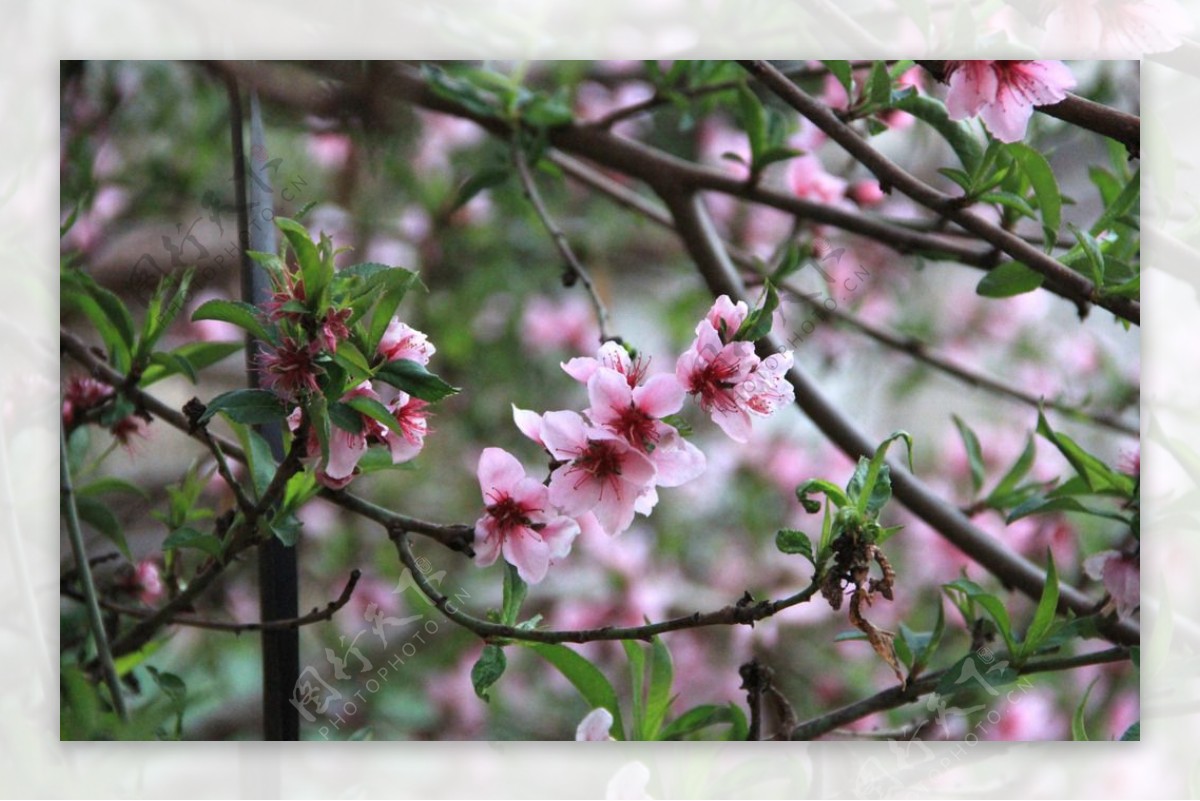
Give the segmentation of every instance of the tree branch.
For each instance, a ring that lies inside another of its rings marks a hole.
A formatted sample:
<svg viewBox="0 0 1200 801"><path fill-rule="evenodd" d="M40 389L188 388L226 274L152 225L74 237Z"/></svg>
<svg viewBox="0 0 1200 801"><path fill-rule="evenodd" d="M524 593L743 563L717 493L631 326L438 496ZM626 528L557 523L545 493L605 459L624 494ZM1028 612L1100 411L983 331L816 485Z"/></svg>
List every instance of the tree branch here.
<svg viewBox="0 0 1200 801"><path fill-rule="evenodd" d="M189 615L174 615L166 619L162 625L178 625L237 634L248 632L294 630L318 622L331 620L334 614L348 604L362 573L355 568L351 573L346 585L337 599L328 603L324 608L314 608L309 614L289 619L247 623L238 623L210 620ZM148 619L156 615L158 610L124 605L101 599L100 606L109 611L122 615L135 618ZM82 600L81 594L63 585L59 593L76 600Z"/></svg>
<svg viewBox="0 0 1200 801"><path fill-rule="evenodd" d="M604 627L582 630L558 630L526 629L495 623L472 616L458 609L452 600L425 578L413 553L406 532L398 531L391 535L401 561L409 570L419 590L450 620L486 640L506 639L542 643L578 643L619 640L647 640L666 632L719 625L751 625L787 608L809 601L820 589L815 582L799 592L778 601L753 602L748 596L742 601L708 613L697 613L656 623L633 627Z"/></svg>
<svg viewBox="0 0 1200 801"><path fill-rule="evenodd" d="M979 529L953 505L947 503L899 464L889 462L894 493L906 507L1008 586L1016 588L1036 601L1041 597L1045 579L1045 572ZM713 295L727 294L733 301L745 300L744 286L725 251L699 196L678 190L666 192L663 197L673 216L680 237ZM786 375L794 389L796 404L830 440L852 459L872 456L876 446L840 410L821 394L815 383L797 364ZM1064 584L1060 588L1059 608L1085 615L1091 611L1096 602L1076 589ZM1136 644L1140 637L1138 626L1124 620L1113 625L1105 635L1122 644ZM765 356L785 350L772 336L759 341L759 352Z"/></svg>
<svg viewBox="0 0 1200 801"><path fill-rule="evenodd" d="M895 686L869 697L800 724L791 731L791 740L812 740L846 725L875 713L903 706L933 692L943 678L950 672L946 669L909 682L906 688ZM1071 657L1043 660L1026 664L1016 672L1022 676L1035 673L1067 670L1085 666L1124 661L1130 657L1128 648L1118 647L1099 652Z"/></svg>
<svg viewBox="0 0 1200 801"><path fill-rule="evenodd" d="M813 123L874 174L885 188L894 187L916 202L972 232L1045 277L1048 287L1056 288L1076 303L1082 314L1093 303L1132 323L1140 325L1140 303L1127 298L1103 296L1094 284L1017 236L962 208L960 199L946 195L920 180L884 156L822 104L807 94L766 61L739 61L744 68L789 105Z"/></svg>
<svg viewBox="0 0 1200 801"><path fill-rule="evenodd" d="M1034 408L1042 407L1056 410L1070 417L1134 437L1138 436L1138 429L1113 414L1089 412L1059 401L1043 399L1022 391L1013 384L961 366L934 352L923 342L912 337L905 337L874 325L839 308L829 309L821 302L787 281L779 287L823 317L829 317L887 347L894 349L971 386L995 393ZM656 204L574 158L561 153L555 153L550 156L553 162L574 179L606 195L616 203L671 231L675 230L671 216ZM722 242L731 258L741 269L766 277L762 268L750 255Z"/></svg>
<svg viewBox="0 0 1200 801"><path fill-rule="evenodd" d="M518 176L525 196L546 229L573 277L581 283L588 294L596 315L601 344L613 338L609 329L609 318L607 310L598 293L589 273L573 251L564 233L551 217L537 188L524 152L519 141L519 135L513 135L511 149Z"/></svg>

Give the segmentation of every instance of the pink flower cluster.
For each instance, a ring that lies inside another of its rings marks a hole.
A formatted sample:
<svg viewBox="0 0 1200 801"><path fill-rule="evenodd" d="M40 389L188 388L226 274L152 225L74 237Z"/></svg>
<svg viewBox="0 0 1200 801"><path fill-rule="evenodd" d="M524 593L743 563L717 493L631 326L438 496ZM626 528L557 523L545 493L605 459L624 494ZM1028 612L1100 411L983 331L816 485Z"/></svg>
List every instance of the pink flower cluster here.
<svg viewBox="0 0 1200 801"><path fill-rule="evenodd" d="M359 462L371 444L382 444L389 449L393 464L400 464L415 458L423 447L428 428L426 402L399 390L383 390L389 397L382 397L368 380L351 389L340 399L344 403L364 397L381 403L395 419L399 432L366 414L358 413L360 429L355 433L335 425L330 427L328 459L321 462L316 471L317 482L332 489L342 489L356 476ZM379 342L377 353L388 361L407 360L426 366L436 349L425 335L394 317ZM305 451L310 458L319 457L321 451L316 432L309 428ZM289 429L295 433L301 428L302 410L298 405L288 417Z"/></svg>
<svg viewBox="0 0 1200 801"><path fill-rule="evenodd" d="M678 359L675 372L648 376L648 363L615 342L604 342L595 357L577 357L561 365L568 375L587 386L589 407L581 413L569 410L536 412L514 408L514 423L551 456L551 473L544 484L529 477L515 457L500 448L485 448L477 471L486 508L476 525L477 563L490 566L501 553L527 583L541 581L550 565L568 554L575 537L585 528L617 535L629 529L636 514L648 515L658 502L657 487L677 487L699 477L706 467L705 455L666 420L679 412L690 393L721 428L736 441L745 442L750 435L751 415L765 417L794 397L784 377L793 360L789 351L760 361L751 342L734 340L749 312L745 302L734 303L723 295L696 329L697 339Z"/></svg>

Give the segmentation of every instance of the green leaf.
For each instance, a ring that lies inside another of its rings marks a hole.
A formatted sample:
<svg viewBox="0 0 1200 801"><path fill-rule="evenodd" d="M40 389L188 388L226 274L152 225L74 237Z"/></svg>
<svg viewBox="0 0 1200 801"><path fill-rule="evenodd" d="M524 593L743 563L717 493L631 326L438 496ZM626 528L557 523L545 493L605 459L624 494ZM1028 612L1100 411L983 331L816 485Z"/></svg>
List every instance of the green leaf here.
<svg viewBox="0 0 1200 801"><path fill-rule="evenodd" d="M274 222L283 233L295 254L300 267L307 302L310 310L315 312L324 306L322 295L334 277L332 262L322 258L317 246L304 226L288 218L276 217Z"/></svg>
<svg viewBox="0 0 1200 801"><path fill-rule="evenodd" d="M386 363L376 371L375 377L415 397L428 402L435 402L460 391L429 371L423 365L411 360L401 359Z"/></svg>
<svg viewBox="0 0 1200 801"><path fill-rule="evenodd" d="M297 542L303 526L300 520L291 514L282 514L270 523L269 527L274 537L286 547L293 547Z"/></svg>
<svg viewBox="0 0 1200 801"><path fill-rule="evenodd" d="M1056 242L1061 221L1062 199L1056 178L1047 160L1042 154L1025 144L1018 142L1007 145L1008 151L1015 159L1028 179L1033 190L1041 214L1045 240L1045 252L1051 252Z"/></svg>
<svg viewBox="0 0 1200 801"><path fill-rule="evenodd" d="M187 359L176 354L161 352L151 354L150 359L151 364L161 367L168 374L184 374L192 384L198 384L198 378L194 368Z"/></svg>
<svg viewBox="0 0 1200 801"><path fill-rule="evenodd" d="M67 447L68 461L68 468L74 476L81 468L90 448L91 440L91 431L89 426L79 426L72 431L68 437Z"/></svg>
<svg viewBox="0 0 1200 801"><path fill-rule="evenodd" d="M193 374L222 360L230 355L243 349L243 342L190 342L165 354L183 361L190 367ZM173 359L152 364L144 370L138 384L139 388L144 388L158 381L180 372L180 365Z"/></svg>
<svg viewBox="0 0 1200 801"><path fill-rule="evenodd" d="M909 676L911 678L919 675L930 662L939 647L945 631L945 620L944 607L939 598L937 605L937 619L933 630L924 642L924 646L914 654L914 660L911 666Z"/></svg>
<svg viewBox="0 0 1200 801"><path fill-rule="evenodd" d="M1073 224L1068 224L1068 228L1075 236L1078 244L1082 249L1093 283L1098 287L1102 287L1105 282L1105 258L1098 241L1089 233L1081 230Z"/></svg>
<svg viewBox="0 0 1200 801"><path fill-rule="evenodd" d="M1140 720L1130 725L1122 735L1119 741L1140 741Z"/></svg>
<svg viewBox="0 0 1200 801"><path fill-rule="evenodd" d="M512 626L517 623L521 605L527 593L527 585L520 577L516 568L509 563L505 562L505 573L503 587L503 596L501 614L501 622L506 625Z"/></svg>
<svg viewBox="0 0 1200 801"><path fill-rule="evenodd" d="M1115 512L1111 512L1087 506L1073 497L1063 496L1050 498L1040 495L1034 495L1013 509L1006 518L1006 523L1010 524L1031 515L1055 512L1075 512L1118 521L1128 524L1127 518Z"/></svg>
<svg viewBox="0 0 1200 801"><path fill-rule="evenodd" d="M1123 216L1137 211L1140 194L1140 167L1131 177L1115 198L1107 206L1103 214L1089 230L1092 235L1096 236L1108 229ZM1116 179L1112 178L1114 184ZM1094 175L1092 180L1096 180Z"/></svg>
<svg viewBox="0 0 1200 801"><path fill-rule="evenodd" d="M281 398L273 392L257 389L240 389L220 394L209 401L206 409L199 419L200 424L206 423L218 412L225 414L232 421L245 424L261 424L283 420L287 415L287 410Z"/></svg>
<svg viewBox="0 0 1200 801"><path fill-rule="evenodd" d="M507 660L502 647L492 644L488 644L484 648L479 658L473 667L471 673L471 678L476 695L486 702L490 701L489 688L501 678L507 666Z"/></svg>
<svg viewBox="0 0 1200 801"><path fill-rule="evenodd" d="M1012 466L987 497L986 502L989 507L1000 508L1007 505L1006 500L1012 494L1020 480L1027 474L1033 463L1036 453L1036 446L1033 434L1028 434L1024 449Z"/></svg>
<svg viewBox="0 0 1200 801"><path fill-rule="evenodd" d="M751 155L751 163L755 169L760 169L758 159L766 149L767 142L766 129L766 113L758 97L743 82L738 89L738 106L740 120L749 140Z"/></svg>
<svg viewBox="0 0 1200 801"><path fill-rule="evenodd" d="M1099 678L1099 676L1090 683L1080 703L1072 715L1071 729L1073 741L1089 741L1086 729L1084 717L1086 706L1091 692Z"/></svg>
<svg viewBox="0 0 1200 801"><path fill-rule="evenodd" d="M121 300L113 293L99 286L90 276L77 270L69 270L62 273L60 280L62 304L66 309L76 309L86 316L101 336L108 351L110 364L123 374L131 368L134 339L134 328L131 316Z"/></svg>
<svg viewBox="0 0 1200 801"><path fill-rule="evenodd" d="M1113 494L1128 498L1132 496L1135 484L1133 478L1112 469L1099 459L1084 450L1068 436L1052 430L1042 411L1039 410L1037 432L1052 443L1072 465L1091 491L1100 494Z"/></svg>
<svg viewBox="0 0 1200 801"><path fill-rule="evenodd" d="M580 693L590 708L604 707L612 714L614 722L611 732L612 736L619 740L624 738L624 729L621 719L617 696L612 686L600 671L588 660L569 648L558 644L532 643L528 646L557 669Z"/></svg>
<svg viewBox="0 0 1200 801"><path fill-rule="evenodd" d="M245 426L235 425L234 430L247 457L248 467L253 486L255 498L261 498L274 479L277 470L277 466L270 446L262 436L252 429Z"/></svg>
<svg viewBox="0 0 1200 801"><path fill-rule="evenodd" d="M1009 261L989 270L976 286L976 294L984 297L997 298L1005 298L1030 292L1041 286L1045 279L1043 275L1029 268L1021 262Z"/></svg>
<svg viewBox="0 0 1200 801"><path fill-rule="evenodd" d="M690 735L707 728L717 725L728 724L732 725L736 722L730 706L706 705L701 705L688 710L682 714L662 729L657 738L662 741L675 740L681 740Z"/></svg>
<svg viewBox="0 0 1200 801"><path fill-rule="evenodd" d="M481 192L499 186L506 182L512 173L511 168L507 164L500 166L495 166L484 168L470 177L459 187L454 200L449 209L451 213L463 207Z"/></svg>
<svg viewBox="0 0 1200 801"><path fill-rule="evenodd" d="M778 550L786 554L799 554L815 565L816 561L811 542L807 535L800 531L791 529L784 529L777 532L775 542Z"/></svg>
<svg viewBox="0 0 1200 801"><path fill-rule="evenodd" d="M403 430L396 418L379 400L364 396L356 396L343 403L356 411L382 424L397 434L403 435Z"/></svg>
<svg viewBox="0 0 1200 801"><path fill-rule="evenodd" d="M379 300L373 312L367 336L367 348L369 354L374 354L397 308L409 290L418 280L417 273L397 267L390 271L373 277L368 283L368 291L379 296Z"/></svg>
<svg viewBox="0 0 1200 801"><path fill-rule="evenodd" d="M372 369L367 359L349 339L340 342L334 357L335 362L346 371L351 383L356 385L368 380L372 377Z"/></svg>
<svg viewBox="0 0 1200 801"><path fill-rule="evenodd" d="M878 513L891 497L890 470L884 460L890 445L900 438L906 443L909 469L912 470L912 436L904 431L896 431L883 440L877 448L870 461L860 458L859 464L847 487L847 495L855 504L859 514L874 516Z"/></svg>
<svg viewBox="0 0 1200 801"><path fill-rule="evenodd" d="M1010 666L1001 667L994 661L988 662L977 652L972 652L961 659L945 671L935 690L938 695L949 698L964 692L973 691L987 691L988 686L993 689L1015 682L1019 677L1019 673Z"/></svg>
<svg viewBox="0 0 1200 801"><path fill-rule="evenodd" d="M846 91L847 97L853 98L853 83L852 68L850 62L845 60L823 60L821 63L830 71L841 84Z"/></svg>
<svg viewBox="0 0 1200 801"><path fill-rule="evenodd" d="M867 102L873 105L886 106L890 105L892 98L892 80L885 61L874 61L867 80L866 93Z"/></svg>
<svg viewBox="0 0 1200 801"><path fill-rule="evenodd" d="M756 342L769 334L773 323L773 313L779 304L779 298L773 282L767 279L764 286L764 292L760 306L748 314L733 338L736 341Z"/></svg>
<svg viewBox="0 0 1200 801"><path fill-rule="evenodd" d="M221 541L213 534L201 532L191 527L180 527L169 534L162 544L162 550L167 551L188 548L199 550L219 560L223 549Z"/></svg>
<svg viewBox="0 0 1200 801"><path fill-rule="evenodd" d="M985 472L981 447L976 434L956 415L951 416L963 442L970 466L972 485L975 493L980 492L985 476Z"/></svg>
<svg viewBox="0 0 1200 801"><path fill-rule="evenodd" d="M124 533L122 526L111 510L103 503L95 498L78 495L74 498L79 519L90 525L114 544L125 558L131 562L133 561Z"/></svg>
<svg viewBox="0 0 1200 801"><path fill-rule="evenodd" d="M645 653L639 643L622 639L621 644L628 660L632 691L631 695L633 716L633 731L631 739L642 741L646 740L645 733L646 706L644 689L645 681Z"/></svg>
<svg viewBox="0 0 1200 801"><path fill-rule="evenodd" d="M168 328L182 309L187 300L189 287L194 273L194 268L188 268L176 279L167 275L161 278L158 286L147 307L143 321L142 333L139 337L134 360L140 364L150 355L154 346Z"/></svg>
<svg viewBox="0 0 1200 801"><path fill-rule="evenodd" d="M950 120L944 105L931 98L915 94L896 99L892 107L906 112L928 124L938 132L949 144L967 173L975 174L983 159L983 149L980 142L968 125ZM971 184L968 177L964 190Z"/></svg>
<svg viewBox="0 0 1200 801"><path fill-rule="evenodd" d="M258 310L253 306L245 302L214 299L204 303L192 314L192 321L207 320L215 320L231 323L246 330L258 339L269 342L275 341L272 336L260 321Z"/></svg>
<svg viewBox="0 0 1200 801"><path fill-rule="evenodd" d="M1056 615L1059 596L1059 582L1052 554L1048 552L1048 563L1046 581L1033 619L1021 648L1021 658L1027 658L1032 655L1049 634L1054 624Z"/></svg>
<svg viewBox="0 0 1200 801"><path fill-rule="evenodd" d="M962 170L955 168L940 168L936 171L949 179L961 188L965 194L969 194L972 188L972 181L970 176Z"/></svg>
<svg viewBox="0 0 1200 801"><path fill-rule="evenodd" d="M656 636L652 639L650 650L650 676L643 727L643 740L657 739L671 701L671 690L673 683L673 665L671 655L666 645L660 637Z"/></svg>
<svg viewBox="0 0 1200 801"><path fill-rule="evenodd" d="M954 597L953 592L960 592L968 599L982 608L992 619L1004 640L1008 651L1013 654L1018 654L1008 613L1002 601L995 596L988 593L977 584L965 578L961 578L942 585L944 589L957 604L958 600Z"/></svg>
<svg viewBox="0 0 1200 801"><path fill-rule="evenodd" d="M796 488L796 497L806 511L811 514L820 510L820 503L810 498L813 493L820 492L840 508L848 506L852 503L843 490L830 482L822 479L810 479Z"/></svg>
<svg viewBox="0 0 1200 801"><path fill-rule="evenodd" d="M116 492L121 492L136 495L145 500L149 500L150 495L146 490L131 482L115 477L103 477L75 489L76 494L81 497L98 495Z"/></svg>

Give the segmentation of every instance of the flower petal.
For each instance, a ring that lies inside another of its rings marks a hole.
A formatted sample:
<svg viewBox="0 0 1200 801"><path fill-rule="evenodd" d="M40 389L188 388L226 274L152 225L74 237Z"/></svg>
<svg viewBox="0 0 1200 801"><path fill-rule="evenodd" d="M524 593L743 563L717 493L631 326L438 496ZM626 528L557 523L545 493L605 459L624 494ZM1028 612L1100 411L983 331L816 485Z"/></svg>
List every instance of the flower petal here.
<svg viewBox="0 0 1200 801"><path fill-rule="evenodd" d="M484 449L480 456L477 473L485 503L492 503L495 499L488 496L494 492L509 493L525 476L525 469L514 456L501 448L490 447Z"/></svg>
<svg viewBox="0 0 1200 801"><path fill-rule="evenodd" d="M529 584L539 583L545 576L550 562L550 548L537 533L526 527L514 529L505 539L502 548L505 559L516 567L521 578Z"/></svg>

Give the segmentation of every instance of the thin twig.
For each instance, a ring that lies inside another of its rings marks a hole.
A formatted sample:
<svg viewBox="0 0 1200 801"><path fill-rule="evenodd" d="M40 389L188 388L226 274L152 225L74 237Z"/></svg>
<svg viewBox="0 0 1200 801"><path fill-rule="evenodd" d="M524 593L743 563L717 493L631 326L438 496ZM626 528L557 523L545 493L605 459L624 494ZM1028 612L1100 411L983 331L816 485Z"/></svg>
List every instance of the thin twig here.
<svg viewBox="0 0 1200 801"><path fill-rule="evenodd" d="M950 672L948 668L910 682L906 688L895 686L867 698L830 712L800 724L791 731L791 740L812 740L875 713L906 705L934 691L944 677ZM1124 661L1130 657L1130 650L1121 646L1098 652L1070 657L1047 659L1029 663L1016 670L1022 676L1035 673L1067 670L1086 666Z"/></svg>
<svg viewBox="0 0 1200 801"><path fill-rule="evenodd" d="M839 308L829 309L821 299L796 287L791 282L785 282L779 287L787 292L787 297L800 300L821 316L831 318L885 346L899 351L966 384L1004 396L1033 408L1041 406L1059 411L1073 419L1094 424L1130 436L1138 436L1137 428L1112 414L1089 412L1059 401L1042 399L1018 389L1015 385L959 365L931 350L927 344L915 338L902 336L870 323ZM604 194L620 205L669 230L675 230L670 215L657 204L572 157L555 152L550 158L569 176ZM741 268L764 278L766 273L761 264L747 253L724 242L732 260Z"/></svg>
<svg viewBox="0 0 1200 801"><path fill-rule="evenodd" d="M765 60L738 62L781 99L813 123L874 174L885 188L895 188L919 204L971 231L1020 262L1044 276L1047 286L1057 288L1076 303L1082 316L1090 304L1097 304L1122 319L1140 325L1140 305L1137 300L1103 295L1099 288L1082 276L1010 232L963 208L961 199L949 196L922 181L879 152L856 131L844 123L827 107L803 91Z"/></svg>
<svg viewBox="0 0 1200 801"><path fill-rule="evenodd" d="M573 277L581 283L588 294L596 314L601 344L611 339L608 313L587 270L575 254L564 233L551 217L537 188L526 157L517 135L513 135L511 148L513 159L524 194L549 234Z"/></svg>
<svg viewBox="0 0 1200 801"><path fill-rule="evenodd" d="M101 615L97 594L84 544L69 465L65 430L60 421L60 491L66 519L68 537L81 581L84 603L87 610L89 624L102 671L110 692L112 705L121 721L128 719L119 678L116 671L106 631Z"/></svg>
<svg viewBox="0 0 1200 801"><path fill-rule="evenodd" d="M451 621L487 640L504 639L546 643L579 643L618 640L648 640L665 632L719 625L752 625L787 608L806 602L817 593L819 586L814 583L799 592L778 601L739 602L708 613L697 613L637 627L604 627L582 630L556 630L524 629L491 622L470 615L460 610L451 599L425 578L413 553L406 532L400 529L391 535L402 563L409 569L418 588Z"/></svg>
<svg viewBox="0 0 1200 801"><path fill-rule="evenodd" d="M238 623L210 620L188 615L175 615L166 619L164 625L177 625L238 634L246 632L292 630L318 622L331 620L333 615L348 604L362 573L355 568L351 573L346 585L337 599L328 603L324 608L315 608L308 614L290 619L245 623ZM157 614L157 610L120 604L100 598L100 604L105 610L129 617L147 619ZM81 593L65 586L60 589L60 594L81 601Z"/></svg>
<svg viewBox="0 0 1200 801"><path fill-rule="evenodd" d="M205 425L196 426L198 438L207 446L214 457L219 474L235 496L236 502L243 515L250 519L255 516L255 505L246 494L241 484L233 476L220 444L211 434Z"/></svg>

